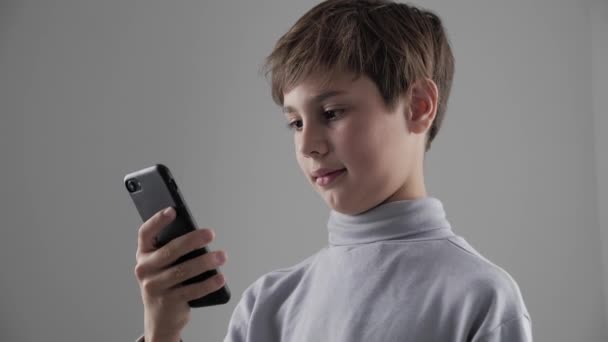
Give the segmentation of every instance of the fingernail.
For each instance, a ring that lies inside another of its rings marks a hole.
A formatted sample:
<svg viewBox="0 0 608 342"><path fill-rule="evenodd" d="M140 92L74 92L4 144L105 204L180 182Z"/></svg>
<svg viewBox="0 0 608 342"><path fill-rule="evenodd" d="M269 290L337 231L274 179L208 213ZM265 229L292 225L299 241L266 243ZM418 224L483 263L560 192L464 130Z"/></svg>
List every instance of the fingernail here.
<svg viewBox="0 0 608 342"><path fill-rule="evenodd" d="M219 252L215 254L215 258L217 262L223 262L225 259L225 255L224 257L223 253Z"/></svg>
<svg viewBox="0 0 608 342"><path fill-rule="evenodd" d="M169 216L171 211L172 211L173 208L172 207L168 207L170 208L166 208L163 212L164 217L165 216Z"/></svg>

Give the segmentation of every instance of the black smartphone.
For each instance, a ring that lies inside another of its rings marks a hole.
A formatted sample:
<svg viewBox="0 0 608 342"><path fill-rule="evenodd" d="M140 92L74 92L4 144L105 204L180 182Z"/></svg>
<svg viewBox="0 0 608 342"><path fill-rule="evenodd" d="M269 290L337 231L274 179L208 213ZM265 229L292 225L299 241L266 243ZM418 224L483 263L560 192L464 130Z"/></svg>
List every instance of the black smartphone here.
<svg viewBox="0 0 608 342"><path fill-rule="evenodd" d="M197 225L168 167L162 164L158 164L127 174L123 180L124 184L127 189L134 204L144 222L162 209L170 206L174 208L176 212L175 219L158 234L155 241L157 247L161 247L173 239L197 229ZM230 290L226 284L220 289L200 298L188 302L191 307L203 307L228 303L230 296ZM200 274L185 281L179 285L185 285L203 281L219 272L217 268ZM185 254L170 265L175 265L208 252L206 246Z"/></svg>

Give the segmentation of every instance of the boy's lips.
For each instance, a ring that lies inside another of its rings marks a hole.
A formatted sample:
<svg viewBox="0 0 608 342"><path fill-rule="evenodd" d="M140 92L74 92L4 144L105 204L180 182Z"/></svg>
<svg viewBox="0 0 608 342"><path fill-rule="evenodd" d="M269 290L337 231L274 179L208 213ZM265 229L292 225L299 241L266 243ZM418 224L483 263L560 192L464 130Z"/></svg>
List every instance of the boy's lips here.
<svg viewBox="0 0 608 342"><path fill-rule="evenodd" d="M321 176L314 178L314 182L318 185L322 187L327 187L331 185L347 171L344 167L343 169L339 169L332 172L326 173L322 176Z"/></svg>
<svg viewBox="0 0 608 342"><path fill-rule="evenodd" d="M333 169L327 168L319 168L311 173L311 175L313 178L313 180L316 180L316 178L324 176L334 172L345 170L345 168L337 168Z"/></svg>

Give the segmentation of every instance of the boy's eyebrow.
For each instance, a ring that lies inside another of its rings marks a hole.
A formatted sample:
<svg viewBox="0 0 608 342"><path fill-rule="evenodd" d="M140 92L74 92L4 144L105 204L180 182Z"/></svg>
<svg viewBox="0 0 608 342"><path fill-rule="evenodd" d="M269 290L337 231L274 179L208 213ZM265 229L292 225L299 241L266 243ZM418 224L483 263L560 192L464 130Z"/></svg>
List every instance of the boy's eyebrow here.
<svg viewBox="0 0 608 342"><path fill-rule="evenodd" d="M320 102L328 98L339 95L344 94L348 93L347 92L342 90L329 90L331 91L326 91L314 96L309 102ZM294 107L289 106L285 106L281 108L283 113L287 113L295 111Z"/></svg>

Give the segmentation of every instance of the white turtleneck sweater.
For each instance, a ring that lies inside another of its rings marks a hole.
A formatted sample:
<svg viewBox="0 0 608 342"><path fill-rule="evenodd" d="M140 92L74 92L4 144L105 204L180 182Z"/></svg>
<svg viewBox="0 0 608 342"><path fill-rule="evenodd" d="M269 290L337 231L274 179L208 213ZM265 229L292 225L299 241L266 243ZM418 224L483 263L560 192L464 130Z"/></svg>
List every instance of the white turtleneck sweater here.
<svg viewBox="0 0 608 342"><path fill-rule="evenodd" d="M517 284L507 272L478 253L461 237L454 234L446 217L442 202L433 196L418 199L396 201L383 204L358 215L347 215L331 210L328 222L329 244L311 256L293 266L272 271L260 277L244 291L231 316L224 342L353 342L357 341L468 342L532 342L531 320Z"/></svg>
<svg viewBox="0 0 608 342"><path fill-rule="evenodd" d="M478 342L500 341L509 342L532 341L531 320L517 284L507 272L482 256L461 237L454 234L446 217L442 203L434 196L386 203L358 215L347 215L331 210L328 222L329 245L296 265L270 272L262 276L245 290L231 317L224 342L269 342L273 341L304 342L402 341L429 342L467 341Z"/></svg>

